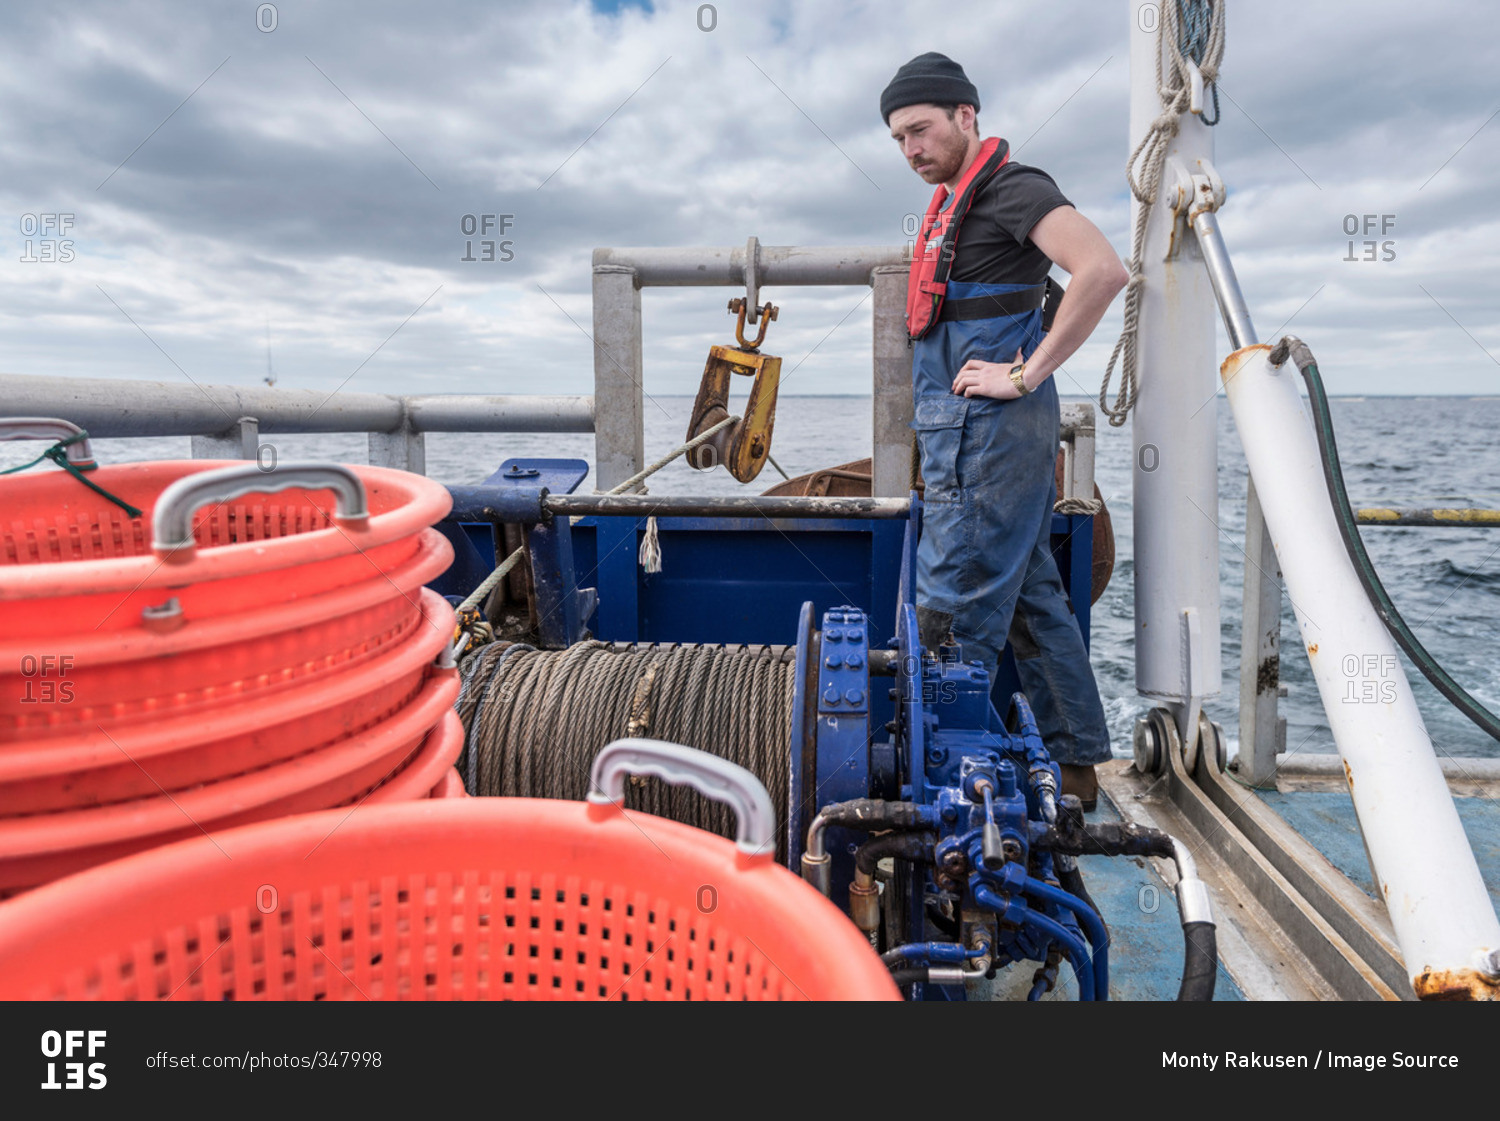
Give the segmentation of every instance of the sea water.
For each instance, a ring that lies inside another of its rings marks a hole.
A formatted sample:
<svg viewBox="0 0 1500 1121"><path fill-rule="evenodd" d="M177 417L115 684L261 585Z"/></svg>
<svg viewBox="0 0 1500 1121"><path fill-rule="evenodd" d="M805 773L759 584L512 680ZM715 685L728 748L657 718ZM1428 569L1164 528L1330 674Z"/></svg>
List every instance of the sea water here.
<svg viewBox="0 0 1500 1121"><path fill-rule="evenodd" d="M1500 444L1490 435L1500 429L1500 398L1345 398L1330 403L1347 486L1353 505L1500 507ZM1493 711L1500 706L1500 529L1363 527L1366 548L1391 596L1420 641L1472 695ZM1091 660L1107 711L1115 754L1129 756L1133 721L1149 707L1134 689L1130 425L1118 428L1097 425L1096 479L1112 514L1117 558L1113 579L1092 614ZM1222 688L1204 707L1225 728L1232 755L1236 749L1246 465L1227 404L1221 397L1209 406L1218 412L1219 458L1218 542L1221 579ZM871 398L784 396L779 404L771 455L792 476L870 455ZM592 434L433 434L427 438L427 473L445 483L476 484L512 456L593 458ZM1279 710L1287 718L1287 749L1301 753L1332 753L1335 749L1289 601L1283 596L1281 679L1289 691ZM1497 756L1500 746L1458 713L1401 657L1434 743L1441 754ZM781 478L768 466L753 484L740 485L723 470L696 472L680 459L653 477L650 488L656 494L756 494ZM684 440L693 398L657 395L644 401L647 460L663 455ZM263 435L280 459L311 458L366 462L365 437ZM188 439L96 440L96 454L103 463L187 457ZM0 446L0 468L22 462L37 453L32 444ZM1203 514L1184 503L1183 533L1202 533Z"/></svg>

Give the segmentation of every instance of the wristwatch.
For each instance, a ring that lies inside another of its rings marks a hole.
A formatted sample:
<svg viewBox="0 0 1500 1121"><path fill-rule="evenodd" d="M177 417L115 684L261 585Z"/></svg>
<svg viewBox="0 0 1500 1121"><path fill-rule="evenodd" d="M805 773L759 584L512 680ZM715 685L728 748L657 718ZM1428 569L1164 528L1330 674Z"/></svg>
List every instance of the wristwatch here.
<svg viewBox="0 0 1500 1121"><path fill-rule="evenodd" d="M1009 372L1010 379L1016 387L1021 396L1029 395L1032 391L1026 384L1023 376L1025 368L1025 362L1012 366Z"/></svg>

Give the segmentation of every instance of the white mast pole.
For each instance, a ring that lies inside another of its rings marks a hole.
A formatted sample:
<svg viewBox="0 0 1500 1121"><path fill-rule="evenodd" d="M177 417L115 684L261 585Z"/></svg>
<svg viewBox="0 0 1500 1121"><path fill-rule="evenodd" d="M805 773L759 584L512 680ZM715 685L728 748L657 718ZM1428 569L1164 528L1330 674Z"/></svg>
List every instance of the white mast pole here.
<svg viewBox="0 0 1500 1121"><path fill-rule="evenodd" d="M1136 685L1142 695L1165 703L1173 712L1186 747L1195 741L1202 697L1219 693L1221 677L1216 408L1215 298L1195 239L1186 229L1186 214L1192 199L1191 175L1202 174L1213 153L1212 132L1192 113L1183 113L1168 150L1157 198L1149 216L1143 255L1137 350L1140 387L1133 418L1134 549ZM1159 3L1130 0L1131 70L1130 147L1132 153L1163 110L1158 92L1158 52L1163 49ZM1142 202L1132 199L1132 229Z"/></svg>

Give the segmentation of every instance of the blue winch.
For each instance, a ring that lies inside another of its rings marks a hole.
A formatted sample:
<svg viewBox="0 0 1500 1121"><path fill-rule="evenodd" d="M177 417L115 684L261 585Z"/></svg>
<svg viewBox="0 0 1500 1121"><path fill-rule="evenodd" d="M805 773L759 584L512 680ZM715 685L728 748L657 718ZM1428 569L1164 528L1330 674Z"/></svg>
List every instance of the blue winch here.
<svg viewBox="0 0 1500 1121"><path fill-rule="evenodd" d="M1025 696L1002 687L949 636L926 648L911 593L921 500L824 499L744 498L692 499L574 495L587 467L576 460L511 461L481 487L457 488L449 534L459 551L457 588L469 587L514 542L524 542L527 593L516 609L535 620L528 637L480 658L458 706L470 732L464 759L471 793L577 798L581 791L536 784L539 773L570 784L588 769L570 756L612 738L602 700L568 709L567 695L628 701L627 735L662 734L667 719L679 720L676 740L709 749L739 736L725 756L750 768L786 807L782 858L845 910L916 999L966 999L1008 965L1031 961L1030 1000L1053 990L1066 960L1084 1001L1109 997L1109 934L1078 870L1081 854L1151 856L1174 860L1188 953L1180 999L1210 999L1216 971L1209 900L1186 851L1165 834L1123 822L1087 823L1077 798L1059 795L1061 778ZM715 659L731 645L777 670L752 693L715 669L677 673L689 653ZM1088 558L1065 552L1089 530L1064 515L1054 528L1075 604L1088 602ZM530 662L555 679L533 687L521 722L509 723L518 694L506 683ZM668 571L637 569L647 514L653 517ZM859 607L823 597L844 588L895 607L894 616ZM705 595L702 574L734 567L732 596ZM795 643L769 647L790 606L801 602ZM529 749L549 756L548 767L498 765ZM703 713L703 724L689 727L678 718L685 712ZM536 733L543 720L556 734Z"/></svg>

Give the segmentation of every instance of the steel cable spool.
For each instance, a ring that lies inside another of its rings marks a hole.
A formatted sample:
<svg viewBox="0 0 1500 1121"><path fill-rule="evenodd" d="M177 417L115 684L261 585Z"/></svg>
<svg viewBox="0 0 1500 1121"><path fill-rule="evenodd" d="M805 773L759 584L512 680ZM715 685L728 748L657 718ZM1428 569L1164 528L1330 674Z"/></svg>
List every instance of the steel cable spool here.
<svg viewBox="0 0 1500 1121"><path fill-rule="evenodd" d="M562 650L535 650L520 644L491 644L465 667L466 686L457 710L466 730L464 761L470 795L581 800L588 794L588 777L595 754L609 742L627 736L646 736L692 746L747 768L767 789L783 820L777 837L784 837L788 794L794 657L791 648L778 646L652 645L624 646L590 640ZM733 836L734 818L727 808L684 786L669 786L651 778L635 778L628 784L626 807L689 824L725 836Z"/></svg>

